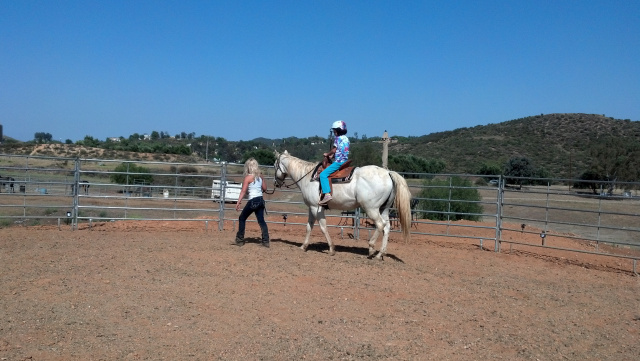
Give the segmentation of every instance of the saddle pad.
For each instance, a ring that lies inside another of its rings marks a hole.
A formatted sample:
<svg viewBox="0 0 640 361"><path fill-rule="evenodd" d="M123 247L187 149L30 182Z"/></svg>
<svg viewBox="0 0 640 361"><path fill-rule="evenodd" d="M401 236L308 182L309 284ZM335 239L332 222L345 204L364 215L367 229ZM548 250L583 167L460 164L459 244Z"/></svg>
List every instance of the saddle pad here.
<svg viewBox="0 0 640 361"><path fill-rule="evenodd" d="M347 167L349 168L342 169L330 175L329 178L330 182L333 183L349 182L351 180L356 167Z"/></svg>

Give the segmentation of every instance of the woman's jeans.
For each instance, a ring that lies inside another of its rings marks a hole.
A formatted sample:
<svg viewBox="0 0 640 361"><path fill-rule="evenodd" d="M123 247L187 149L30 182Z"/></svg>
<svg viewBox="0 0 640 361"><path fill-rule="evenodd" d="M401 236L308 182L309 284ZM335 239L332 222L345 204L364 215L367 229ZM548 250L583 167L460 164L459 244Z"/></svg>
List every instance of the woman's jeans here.
<svg viewBox="0 0 640 361"><path fill-rule="evenodd" d="M236 239L244 240L245 229L246 221L250 214L255 212L256 217L261 229L262 235L262 242L264 243L269 242L269 238L268 229L267 225L264 219L265 205L263 197L256 197L248 200L239 217L239 224L238 231L236 235Z"/></svg>
<svg viewBox="0 0 640 361"><path fill-rule="evenodd" d="M330 184L328 178L331 174L338 170L343 163L334 162L331 164L325 169L319 175L322 191L323 194L330 193L331 189Z"/></svg>

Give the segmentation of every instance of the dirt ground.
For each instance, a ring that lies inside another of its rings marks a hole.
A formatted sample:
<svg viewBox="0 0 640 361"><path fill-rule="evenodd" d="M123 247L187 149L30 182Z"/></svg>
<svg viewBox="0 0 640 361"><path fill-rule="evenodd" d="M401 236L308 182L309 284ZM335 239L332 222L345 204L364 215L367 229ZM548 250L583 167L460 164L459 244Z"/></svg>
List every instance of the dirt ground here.
<svg viewBox="0 0 640 361"><path fill-rule="evenodd" d="M76 231L49 226L0 228L0 256L2 275L0 282L0 360L479 360L638 360L640 356L640 278L633 275L632 260L519 246L504 246L501 253L493 253L493 242L481 249L477 240L414 235L410 243L404 243L394 232L384 261L368 260L366 240L354 240L337 228L330 229L338 251L332 258L317 226L308 252L300 250L305 230L301 226L270 224L271 248L259 245L256 223L248 223L248 243L242 247L233 246L234 233L228 223L222 232L211 224L206 231L200 222L156 222L128 221L80 226ZM538 236L523 233L521 239ZM572 248L587 247L573 243Z"/></svg>

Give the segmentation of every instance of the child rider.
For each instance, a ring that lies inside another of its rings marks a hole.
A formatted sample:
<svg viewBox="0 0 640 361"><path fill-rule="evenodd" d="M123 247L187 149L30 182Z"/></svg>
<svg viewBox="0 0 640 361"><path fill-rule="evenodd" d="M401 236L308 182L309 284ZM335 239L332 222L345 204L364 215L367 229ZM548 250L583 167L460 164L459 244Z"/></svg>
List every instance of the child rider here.
<svg viewBox="0 0 640 361"><path fill-rule="evenodd" d="M349 138L346 136L347 132L346 122L339 120L332 123L332 130L335 136L333 146L330 152L323 154L329 158L334 157L334 161L325 169L319 175L322 190L322 194L318 205L326 206L332 198L330 191L331 190L328 178L331 174L338 170L342 164L348 160L350 143Z"/></svg>

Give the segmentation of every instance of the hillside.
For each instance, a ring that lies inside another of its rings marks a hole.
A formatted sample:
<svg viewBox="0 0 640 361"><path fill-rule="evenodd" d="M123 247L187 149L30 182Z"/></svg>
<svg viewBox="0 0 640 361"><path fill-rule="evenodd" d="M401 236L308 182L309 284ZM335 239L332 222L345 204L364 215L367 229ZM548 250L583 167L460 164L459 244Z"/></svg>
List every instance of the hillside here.
<svg viewBox="0 0 640 361"><path fill-rule="evenodd" d="M573 177L577 176L587 169L591 159L590 151L598 145L613 138L618 142L634 143L640 147L640 121L618 120L600 115L574 113L538 115L499 123L460 129L404 139L400 142L390 145L390 154L412 154L427 158L443 159L447 164L447 172L458 173L472 173L477 172L479 165L485 162L494 162L501 165L514 156L524 156L532 160L537 167L544 167L555 178L569 177L569 166Z"/></svg>
<svg viewBox="0 0 640 361"><path fill-rule="evenodd" d="M0 154L7 154L37 156L72 158L103 159L137 160L146 161L182 162L187 163L201 161L196 157L182 155L121 151L71 144L62 144L58 143L50 144L35 144L18 142L0 146Z"/></svg>
<svg viewBox="0 0 640 361"><path fill-rule="evenodd" d="M499 123L441 132L421 136L397 137L399 142L390 144L390 155L411 154L424 158L443 160L446 164L446 173L476 173L483 163L493 163L501 166L514 155L528 157L536 167L545 168L550 176L556 178L577 177L588 169L594 156L592 150L611 144L624 144L626 148L640 149L640 121L614 119L603 115L572 113L557 114L543 114ZM288 150L298 157L309 160L319 160L327 147L326 139L317 137L303 138L290 137L283 139L258 138L250 141L231 142L220 138L207 140L195 139L182 142L190 147L192 155L162 154L157 151L143 153L113 149L114 143L102 142L96 147L89 147L77 144L54 144L38 145L28 142L5 142L0 148L0 153L15 154L91 158L126 159L137 159L184 162L202 162L215 156L230 162L239 162L247 151L260 148L270 150L274 147ZM380 138L373 137L365 140L352 139L352 150L355 154L360 149L381 150ZM141 140L139 150L153 148ZM180 143L176 140L163 140L155 141L170 144ZM367 142L369 147L359 148Z"/></svg>

